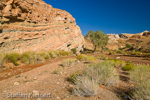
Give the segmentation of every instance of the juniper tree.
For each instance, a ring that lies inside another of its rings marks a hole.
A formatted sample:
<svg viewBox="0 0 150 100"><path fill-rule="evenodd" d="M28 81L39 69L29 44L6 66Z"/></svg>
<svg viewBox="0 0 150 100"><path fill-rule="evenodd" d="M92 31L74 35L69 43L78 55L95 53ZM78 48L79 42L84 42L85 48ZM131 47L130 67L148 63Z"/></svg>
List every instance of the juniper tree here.
<svg viewBox="0 0 150 100"><path fill-rule="evenodd" d="M108 36L105 35L103 31L96 31L96 32L91 30L87 33L89 34L86 34L85 38L89 39L94 45L94 51L93 52L95 52L95 51L97 48L97 47L102 49L102 51L107 44L108 44L108 40L109 40Z"/></svg>

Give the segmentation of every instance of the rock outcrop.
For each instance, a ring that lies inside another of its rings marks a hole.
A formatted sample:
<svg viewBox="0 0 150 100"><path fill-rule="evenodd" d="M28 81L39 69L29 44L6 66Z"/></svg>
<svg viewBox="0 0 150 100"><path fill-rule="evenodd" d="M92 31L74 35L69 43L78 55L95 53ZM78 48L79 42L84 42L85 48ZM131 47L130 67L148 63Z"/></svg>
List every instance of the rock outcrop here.
<svg viewBox="0 0 150 100"><path fill-rule="evenodd" d="M41 0L1 0L0 3L0 51L2 52L6 52L13 51L22 52L30 50L34 51L49 50L58 50L56 49L65 50L69 50L73 48L77 48L78 51L82 50L82 48L84 44L84 38L81 33L80 27L76 25L75 18L71 17L73 16L67 12L66 11L54 8L50 5Z"/></svg>
<svg viewBox="0 0 150 100"><path fill-rule="evenodd" d="M116 41L120 39L120 38L118 34L107 34L107 35L109 39L108 43L118 43L118 41Z"/></svg>
<svg viewBox="0 0 150 100"><path fill-rule="evenodd" d="M118 34L107 34L107 35L109 39L108 44L107 43L106 47L112 50L118 50L119 46L118 41L120 38Z"/></svg>
<svg viewBox="0 0 150 100"><path fill-rule="evenodd" d="M121 37L119 38L128 39L134 35L134 34L122 33L119 35Z"/></svg>

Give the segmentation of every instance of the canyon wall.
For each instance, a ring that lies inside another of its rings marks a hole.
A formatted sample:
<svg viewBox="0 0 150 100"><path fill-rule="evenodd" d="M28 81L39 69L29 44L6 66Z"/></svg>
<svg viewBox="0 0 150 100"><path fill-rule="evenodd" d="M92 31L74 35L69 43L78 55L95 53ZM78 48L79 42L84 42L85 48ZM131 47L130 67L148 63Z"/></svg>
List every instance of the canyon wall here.
<svg viewBox="0 0 150 100"><path fill-rule="evenodd" d="M19 52L23 52L31 50L34 51L39 51L46 50L44 51L53 50L59 50L57 49L64 50L69 50L73 48L77 48L77 52L83 49L84 43L84 38L82 34L81 33L80 27L76 25L75 18L73 18L71 14L70 14L66 11L54 8L50 5L41 0L1 0L0 3L0 52L13 52L11 51Z"/></svg>

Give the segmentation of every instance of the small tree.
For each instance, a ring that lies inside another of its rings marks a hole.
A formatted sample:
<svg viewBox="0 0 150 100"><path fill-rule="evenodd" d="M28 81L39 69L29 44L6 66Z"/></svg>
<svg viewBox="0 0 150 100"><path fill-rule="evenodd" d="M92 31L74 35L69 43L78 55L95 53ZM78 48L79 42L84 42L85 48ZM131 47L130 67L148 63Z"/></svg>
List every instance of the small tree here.
<svg viewBox="0 0 150 100"><path fill-rule="evenodd" d="M93 31L90 30L86 36L84 37L90 40L94 45L94 51L93 51L94 53L97 47L100 48L104 49L104 48L108 43L109 38L106 36L105 35L103 31L95 31L97 32Z"/></svg>

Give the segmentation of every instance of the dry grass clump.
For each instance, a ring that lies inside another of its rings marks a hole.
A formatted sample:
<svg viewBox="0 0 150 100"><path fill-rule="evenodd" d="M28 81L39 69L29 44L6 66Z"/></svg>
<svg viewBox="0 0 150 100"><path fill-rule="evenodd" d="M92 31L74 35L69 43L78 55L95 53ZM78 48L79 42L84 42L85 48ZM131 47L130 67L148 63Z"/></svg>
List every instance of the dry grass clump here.
<svg viewBox="0 0 150 100"><path fill-rule="evenodd" d="M103 85L101 84L106 85L113 85L118 82L119 77L118 76L116 73L116 71L114 67L114 62L110 61L106 61L96 64L92 64L88 66L84 72L84 74L85 74L90 77L93 78L94 78L94 81L95 79L98 84L99 82L99 85Z"/></svg>
<svg viewBox="0 0 150 100"><path fill-rule="evenodd" d="M149 77L150 71L150 67L145 65L136 65L134 69L130 71L130 79L134 82L134 86L132 98L135 100L149 100L150 96L150 75Z"/></svg>
<svg viewBox="0 0 150 100"><path fill-rule="evenodd" d="M75 95L82 96L92 96L97 94L98 86L99 85L107 85L111 86L117 83L119 79L118 75L116 73L114 66L114 62L110 61L106 61L96 64L92 64L86 67L84 71L79 75L80 74L75 74L72 78L72 79L75 84L75 88L74 86L73 92Z"/></svg>
<svg viewBox="0 0 150 100"><path fill-rule="evenodd" d="M77 56L77 60L84 61L86 61L91 62L96 61L95 57L92 56L88 56L81 54Z"/></svg>
<svg viewBox="0 0 150 100"><path fill-rule="evenodd" d="M66 58L68 59L64 59L62 62L62 65L65 67L71 67L75 64L75 60L74 60L70 58Z"/></svg>
<svg viewBox="0 0 150 100"><path fill-rule="evenodd" d="M92 79L85 75L81 76L78 76L75 81L75 88L73 90L73 94L77 95L78 96L93 96L97 95L98 87L98 85L94 79Z"/></svg>

